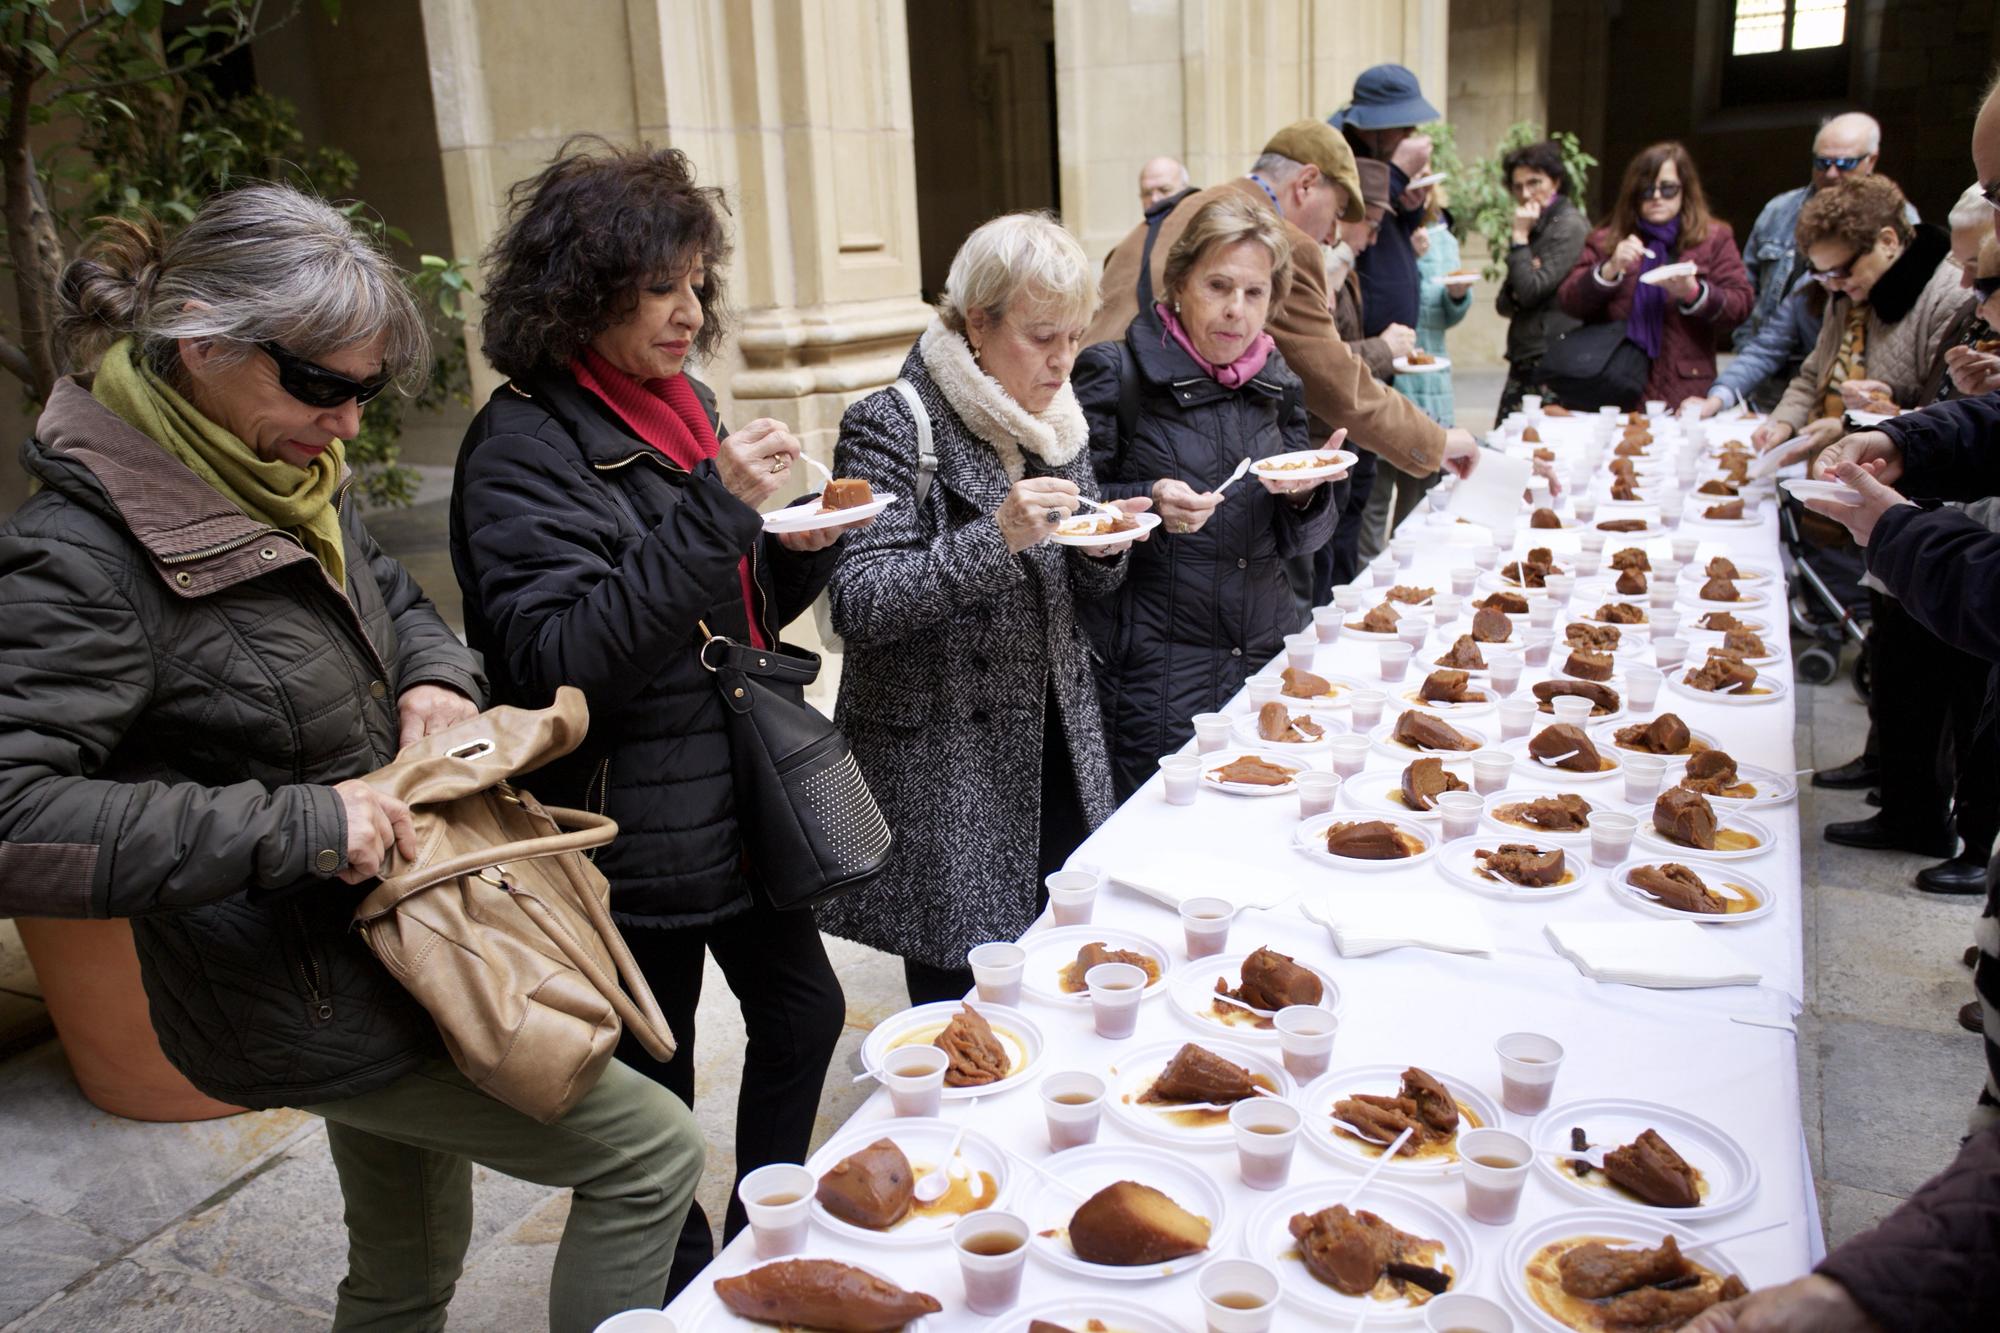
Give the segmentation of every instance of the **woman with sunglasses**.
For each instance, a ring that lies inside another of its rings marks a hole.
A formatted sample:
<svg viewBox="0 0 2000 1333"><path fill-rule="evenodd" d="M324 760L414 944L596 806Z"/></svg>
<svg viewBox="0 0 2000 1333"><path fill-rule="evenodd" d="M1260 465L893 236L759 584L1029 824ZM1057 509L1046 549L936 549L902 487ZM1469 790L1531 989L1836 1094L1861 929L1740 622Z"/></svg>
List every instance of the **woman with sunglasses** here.
<svg viewBox="0 0 2000 1333"><path fill-rule="evenodd" d="M648 1080L615 1062L564 1119L545 1126L478 1091L447 1057L433 1022L351 929L352 912L391 856L416 854L408 808L359 780L415 740L473 715L486 690L479 666L405 570L374 543L350 500L342 446L359 431L361 402L429 366L427 331L395 268L325 202L273 185L217 195L171 240L155 225L112 220L60 277L58 350L80 373L57 382L23 456L40 487L0 532L0 916L130 917L155 1029L166 1056L205 1094L246 1108L297 1107L324 1118L351 1241L333 1327L440 1327L472 1230L472 1165L575 1190L549 1296L552 1328L587 1331L609 1313L656 1300L701 1163L701 1138L684 1106Z"/></svg>
<svg viewBox="0 0 2000 1333"><path fill-rule="evenodd" d="M1675 403L1704 393L1716 377L1716 350L1722 337L1748 314L1755 297L1729 225L1709 213L1693 159L1681 144L1669 141L1648 146L1629 163L1609 217L1592 233L1557 294L1560 307L1584 323L1622 322L1628 339L1645 353L1651 366L1639 399ZM1642 280L1653 269L1679 264L1693 264L1693 271L1655 282Z"/></svg>

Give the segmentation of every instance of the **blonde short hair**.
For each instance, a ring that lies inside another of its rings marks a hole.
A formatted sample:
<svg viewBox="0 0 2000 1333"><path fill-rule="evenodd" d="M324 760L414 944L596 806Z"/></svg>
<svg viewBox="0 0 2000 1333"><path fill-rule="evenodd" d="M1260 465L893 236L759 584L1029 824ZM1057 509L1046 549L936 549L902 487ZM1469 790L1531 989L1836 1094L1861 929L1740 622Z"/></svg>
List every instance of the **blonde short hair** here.
<svg viewBox="0 0 2000 1333"><path fill-rule="evenodd" d="M1248 241L1259 244L1271 257L1271 304L1275 307L1287 295L1292 277L1291 247L1282 220L1264 204L1244 194L1233 193L1217 197L1201 207L1168 252L1163 273L1163 298L1170 304L1177 300L1189 275L1205 255L1213 249Z"/></svg>
<svg viewBox="0 0 2000 1333"><path fill-rule="evenodd" d="M938 308L940 318L954 333L965 334L969 312L982 309L990 321L997 322L1018 302L1047 313L1068 327L1083 328L1095 312L1098 302L1096 283L1088 257L1077 239L1044 212L1026 212L1002 215L981 225L964 242L952 261Z"/></svg>

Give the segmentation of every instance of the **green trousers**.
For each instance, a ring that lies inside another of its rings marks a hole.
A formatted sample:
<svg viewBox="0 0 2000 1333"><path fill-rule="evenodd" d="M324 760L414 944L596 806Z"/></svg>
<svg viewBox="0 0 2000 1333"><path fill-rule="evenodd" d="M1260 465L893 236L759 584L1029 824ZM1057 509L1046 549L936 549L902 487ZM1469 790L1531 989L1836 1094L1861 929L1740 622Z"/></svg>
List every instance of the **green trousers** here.
<svg viewBox="0 0 2000 1333"><path fill-rule="evenodd" d="M475 1089L448 1059L439 1058L382 1089L345 1100L301 1108L326 1119L330 1150L341 1183L349 1241L349 1270L338 1291L334 1330L393 1333L442 1330L473 1227L471 1164L535 1183L572 1189L571 1208L558 1251L549 1296L549 1325L553 1333L587 1333L612 1312L661 1304L680 1228L703 1166L704 1144L689 1109L665 1088L613 1060L595 1086L567 1115L552 1125L541 1124Z"/></svg>

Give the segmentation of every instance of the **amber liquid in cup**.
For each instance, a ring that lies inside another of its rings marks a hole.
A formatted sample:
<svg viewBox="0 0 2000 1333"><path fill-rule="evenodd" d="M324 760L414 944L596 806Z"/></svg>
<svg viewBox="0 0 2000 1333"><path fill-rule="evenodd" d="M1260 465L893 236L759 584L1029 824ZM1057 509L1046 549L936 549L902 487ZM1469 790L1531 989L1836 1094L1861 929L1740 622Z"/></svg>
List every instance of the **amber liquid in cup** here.
<svg viewBox="0 0 2000 1333"><path fill-rule="evenodd" d="M1099 1125L1099 1117L1094 1115L1086 1119L1076 1120L1058 1120L1051 1117L1046 1120L1051 1151L1060 1152L1071 1148L1085 1146L1095 1142ZM1087 1105L1098 1099L1087 1093L1072 1093L1055 1096L1048 1100L1061 1105L1078 1106Z"/></svg>
<svg viewBox="0 0 2000 1333"><path fill-rule="evenodd" d="M1269 1303L1255 1293L1241 1292L1234 1292L1208 1298L1217 1306L1227 1309L1251 1311L1263 1308Z"/></svg>
<svg viewBox="0 0 2000 1333"><path fill-rule="evenodd" d="M1502 1071L1503 1105L1513 1114L1534 1115L1546 1110L1551 1100L1554 1082L1528 1083L1511 1077ZM1542 1064L1547 1062L1530 1058L1514 1057L1522 1064ZM1507 1166L1515 1163L1503 1162L1496 1165Z"/></svg>
<svg viewBox="0 0 2000 1333"><path fill-rule="evenodd" d="M1478 1183L1468 1178L1466 1182L1466 1203L1468 1215L1474 1220L1489 1225L1505 1224L1515 1217L1525 1182L1517 1179L1511 1187L1495 1188ZM1493 1169L1510 1170L1524 1165L1518 1159L1497 1154L1489 1154L1472 1158L1479 1164Z"/></svg>
<svg viewBox="0 0 2000 1333"><path fill-rule="evenodd" d="M1267 1190L1276 1189L1286 1183L1293 1154L1286 1152L1261 1154L1239 1149L1240 1174L1244 1184L1254 1189ZM1281 1128L1269 1126L1252 1126L1252 1132L1262 1135L1279 1135L1289 1132Z"/></svg>
<svg viewBox="0 0 2000 1333"><path fill-rule="evenodd" d="M1226 948L1231 919L1228 914L1184 918L1185 945L1190 959L1197 959L1221 953Z"/></svg>
<svg viewBox="0 0 2000 1333"><path fill-rule="evenodd" d="M1004 1232L992 1232L975 1236L964 1243L963 1248L969 1253L982 1256L995 1257L1010 1254L1021 1247L1022 1241L1011 1234Z"/></svg>

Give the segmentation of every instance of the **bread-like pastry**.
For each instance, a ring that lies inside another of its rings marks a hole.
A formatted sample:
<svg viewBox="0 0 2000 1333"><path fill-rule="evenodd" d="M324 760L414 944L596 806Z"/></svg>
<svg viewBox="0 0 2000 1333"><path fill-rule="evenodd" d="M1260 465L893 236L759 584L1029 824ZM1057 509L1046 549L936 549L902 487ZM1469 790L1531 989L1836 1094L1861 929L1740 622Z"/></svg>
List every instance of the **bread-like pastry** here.
<svg viewBox="0 0 2000 1333"><path fill-rule="evenodd" d="M1204 1103L1231 1104L1257 1095L1248 1070L1194 1043L1185 1043L1169 1061L1160 1074L1138 1099L1142 1103Z"/></svg>
<svg viewBox="0 0 2000 1333"><path fill-rule="evenodd" d="M1594 617L1601 622L1613 624L1633 624L1646 623L1646 614L1641 607L1628 603L1609 603L1599 607Z"/></svg>
<svg viewBox="0 0 2000 1333"><path fill-rule="evenodd" d="M1324 738L1324 728L1308 715L1291 716L1282 700L1271 700L1260 708L1257 726L1259 737L1268 742L1295 744L1307 744Z"/></svg>
<svg viewBox="0 0 2000 1333"><path fill-rule="evenodd" d="M1734 580L1742 577L1740 570L1726 557L1717 556L1710 559L1705 567L1707 577Z"/></svg>
<svg viewBox="0 0 2000 1333"><path fill-rule="evenodd" d="M1635 596L1647 593L1649 585L1645 573L1635 569L1627 569L1620 571L1614 585L1614 591L1621 596Z"/></svg>
<svg viewBox="0 0 2000 1333"><path fill-rule="evenodd" d="M1485 691L1469 689L1469 678L1464 670L1440 669L1430 672L1418 690L1420 699L1430 703L1481 703L1487 700Z"/></svg>
<svg viewBox="0 0 2000 1333"><path fill-rule="evenodd" d="M1668 1234L1656 1250L1614 1250L1599 1242L1586 1243L1563 1252L1557 1264L1562 1289L1569 1295L1588 1300L1597 1300L1682 1277L1690 1271L1686 1260L1680 1255L1675 1238Z"/></svg>
<svg viewBox="0 0 2000 1333"><path fill-rule="evenodd" d="M1699 593L1700 599L1709 601L1735 602L1741 600L1741 595L1735 584L1730 579L1719 577L1710 577L1703 584Z"/></svg>
<svg viewBox="0 0 2000 1333"><path fill-rule="evenodd" d="M1623 478L1615 478L1610 491L1610 499L1614 501L1631 502L1637 502L1642 501L1644 497L1637 491L1633 483Z"/></svg>
<svg viewBox="0 0 2000 1333"><path fill-rule="evenodd" d="M1747 625L1740 621L1731 613L1724 611L1712 611L1702 615L1697 622L1700 627L1712 631L1725 632L1736 629L1748 629Z"/></svg>
<svg viewBox="0 0 2000 1333"><path fill-rule="evenodd" d="M1637 476L1637 464L1631 457L1616 457L1609 463L1607 471L1615 478L1621 478L1627 481L1635 481Z"/></svg>
<svg viewBox="0 0 2000 1333"><path fill-rule="evenodd" d="M1573 793L1562 793L1557 795L1536 798L1500 807L1495 813L1506 820L1553 833L1587 831L1593 807L1586 799Z"/></svg>
<svg viewBox="0 0 2000 1333"><path fill-rule="evenodd" d="M1560 883L1565 872L1565 858L1561 848L1545 850L1529 844L1508 843L1493 850L1477 849L1474 854L1477 866L1490 876L1524 887L1547 887Z"/></svg>
<svg viewBox="0 0 2000 1333"><path fill-rule="evenodd" d="M1413 707L1405 711L1398 718L1392 730L1392 738L1405 745L1422 750L1470 751L1478 748L1478 743L1458 731L1436 715Z"/></svg>
<svg viewBox="0 0 2000 1333"><path fill-rule="evenodd" d="M1297 770L1251 755L1245 755L1213 770L1211 776L1220 781L1235 784L1265 786L1284 786L1295 778Z"/></svg>
<svg viewBox="0 0 2000 1333"><path fill-rule="evenodd" d="M1537 507L1531 514L1529 527L1536 529L1560 529L1562 525L1561 520L1554 510L1547 507Z"/></svg>
<svg viewBox="0 0 2000 1333"><path fill-rule="evenodd" d="M1698 1177L1694 1169L1654 1130L1648 1127L1634 1142L1606 1154L1604 1172L1614 1183L1648 1204L1659 1207L1690 1208L1700 1205Z"/></svg>
<svg viewBox="0 0 2000 1333"><path fill-rule="evenodd" d="M1553 712L1553 700L1564 695L1573 695L1588 698L1592 704L1591 716L1603 716L1617 711L1622 703L1619 693L1607 685L1591 681L1552 679L1536 683L1531 689L1545 711Z"/></svg>
<svg viewBox="0 0 2000 1333"><path fill-rule="evenodd" d="M1539 443L1543 440L1535 426L1529 426L1522 432L1521 439L1524 443Z"/></svg>
<svg viewBox="0 0 2000 1333"><path fill-rule="evenodd" d="M1628 547L1615 552L1611 557L1609 563L1610 567L1621 571L1632 570L1650 573L1651 567L1649 557L1644 548Z"/></svg>
<svg viewBox="0 0 2000 1333"><path fill-rule="evenodd" d="M1606 533L1631 533L1644 531L1648 525L1646 520L1635 518L1626 518L1622 519L1609 519L1598 522L1595 528Z"/></svg>
<svg viewBox="0 0 2000 1333"><path fill-rule="evenodd" d="M1614 449L1614 456L1627 457L1643 456L1648 453L1651 440L1650 436L1641 437L1627 436Z"/></svg>
<svg viewBox="0 0 2000 1333"><path fill-rule="evenodd" d="M1569 409L1560 405L1552 404L1545 404L1542 410L1545 416L1562 418L1574 415Z"/></svg>
<svg viewBox="0 0 2000 1333"><path fill-rule="evenodd" d="M1347 623L1346 628L1363 632L1382 634L1392 634L1396 632L1399 619L1398 613L1385 601L1365 613L1360 621Z"/></svg>
<svg viewBox="0 0 2000 1333"><path fill-rule="evenodd" d="M913 1204L914 1171L898 1144L885 1137L840 1160L819 1179L815 1199L833 1216L869 1230L884 1230L902 1221Z"/></svg>
<svg viewBox="0 0 2000 1333"><path fill-rule="evenodd" d="M1684 683L1696 689L1710 692L1739 693L1749 691L1755 684L1758 674L1754 667L1722 655L1711 655L1701 667L1687 671L1683 678Z"/></svg>
<svg viewBox="0 0 2000 1333"><path fill-rule="evenodd" d="M1068 1230L1072 1250L1086 1262L1125 1267L1161 1263L1199 1252L1208 1247L1212 1229L1209 1220L1190 1214L1157 1188L1124 1179L1101 1189L1082 1204L1072 1216Z"/></svg>
<svg viewBox="0 0 2000 1333"><path fill-rule="evenodd" d="M1745 516L1745 506L1741 498L1708 507L1704 510L1704 517L1713 520L1742 520Z"/></svg>
<svg viewBox="0 0 2000 1333"><path fill-rule="evenodd" d="M1413 348L1404 359L1407 365L1430 365L1436 363L1436 357L1421 348Z"/></svg>
<svg viewBox="0 0 2000 1333"><path fill-rule="evenodd" d="M1683 753L1692 741L1691 732L1677 715L1670 712L1662 714L1649 723L1631 725L1614 731L1614 739L1619 745L1660 755L1677 755Z"/></svg>
<svg viewBox="0 0 2000 1333"><path fill-rule="evenodd" d="M1307 968L1299 966L1292 957L1261 946L1249 955L1241 966L1239 987L1234 991L1221 991L1256 1008L1273 1011L1296 1005L1318 1005L1324 997L1324 987L1319 977Z"/></svg>
<svg viewBox="0 0 2000 1333"><path fill-rule="evenodd" d="M1435 589L1403 585L1397 585L1387 590L1386 601L1414 605L1420 605L1431 600L1435 594Z"/></svg>
<svg viewBox="0 0 2000 1333"><path fill-rule="evenodd" d="M1436 797L1446 792L1470 790L1466 783L1446 770L1442 759L1428 756L1413 761L1405 769L1401 777L1400 790L1405 805L1416 812L1434 809Z"/></svg>
<svg viewBox="0 0 2000 1333"><path fill-rule="evenodd" d="M1680 844L1704 850L1715 850L1717 822L1713 808L1704 796L1679 787L1664 790L1656 800L1653 815L1654 827L1665 837Z"/></svg>
<svg viewBox="0 0 2000 1333"><path fill-rule="evenodd" d="M1443 656L1435 660L1435 665L1460 671L1485 670L1487 665L1475 639L1469 634L1459 636Z"/></svg>
<svg viewBox="0 0 2000 1333"><path fill-rule="evenodd" d="M737 1316L778 1326L831 1330L837 1333L890 1333L925 1315L942 1312L942 1305L928 1294L907 1291L866 1271L836 1261L821 1259L786 1259L713 1283L716 1296Z"/></svg>
<svg viewBox="0 0 2000 1333"><path fill-rule="evenodd" d="M1010 1060L985 1018L963 1002L959 1011L932 1042L950 1056L943 1083L950 1087L982 1086L1007 1078L1011 1068Z"/></svg>
<svg viewBox="0 0 2000 1333"><path fill-rule="evenodd" d="M1512 615L1527 615L1531 609L1525 595L1511 591L1501 590L1494 592L1482 600L1473 602L1474 609L1486 609Z"/></svg>
<svg viewBox="0 0 2000 1333"><path fill-rule="evenodd" d="M1646 892L1667 906L1676 910L1707 915L1720 915L1726 912L1725 900L1707 886L1693 870L1682 864L1669 862L1659 865L1646 865L1635 868L1626 878L1630 884Z"/></svg>
<svg viewBox="0 0 2000 1333"><path fill-rule="evenodd" d="M1287 666L1281 676L1281 694L1288 697L1304 699L1314 699L1323 697L1334 692L1332 682L1314 673Z"/></svg>
<svg viewBox="0 0 2000 1333"><path fill-rule="evenodd" d="M1381 819L1356 822L1338 822L1329 826L1326 832L1327 849L1332 854L1354 859L1373 860L1405 859L1411 855L1393 826Z"/></svg>
<svg viewBox="0 0 2000 1333"><path fill-rule="evenodd" d="M1725 632L1724 649L1741 657L1765 657L1771 655L1770 650L1758 634L1746 629L1732 629Z"/></svg>
<svg viewBox="0 0 2000 1333"><path fill-rule="evenodd" d="M824 511L851 508L870 503L873 499L872 489L868 480L856 478L837 478L828 482L822 491L820 508Z"/></svg>
<svg viewBox="0 0 2000 1333"><path fill-rule="evenodd" d="M1613 673L1614 658L1579 648L1572 651L1563 666L1564 673L1578 679L1595 682L1609 681Z"/></svg>
<svg viewBox="0 0 2000 1333"><path fill-rule="evenodd" d="M1725 479L1715 478L1704 482L1696 488L1698 494L1722 497L1732 497L1739 494L1737 487Z"/></svg>
<svg viewBox="0 0 2000 1333"><path fill-rule="evenodd" d="M1602 771L1601 758L1593 742L1580 728L1570 724L1554 724L1532 736L1528 749L1531 757L1565 770L1593 773Z"/></svg>
<svg viewBox="0 0 2000 1333"><path fill-rule="evenodd" d="M1621 631L1617 626L1593 624L1585 622L1572 622L1565 627L1565 639L1572 648L1586 649L1594 653L1612 653L1619 647L1622 637Z"/></svg>

